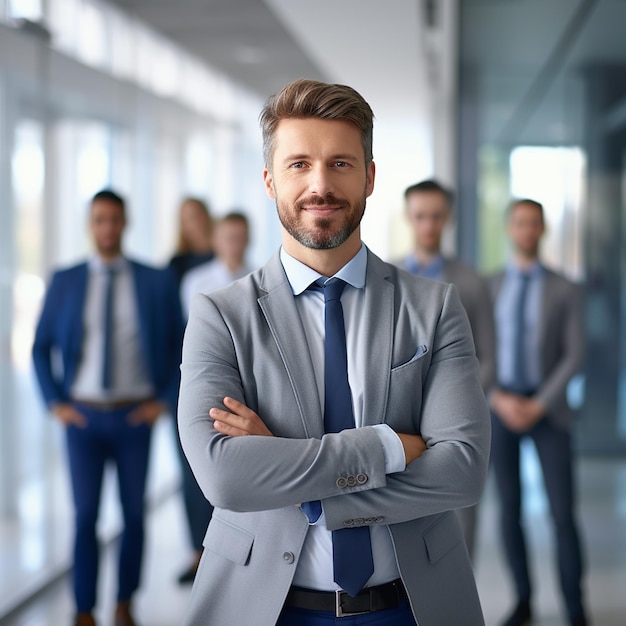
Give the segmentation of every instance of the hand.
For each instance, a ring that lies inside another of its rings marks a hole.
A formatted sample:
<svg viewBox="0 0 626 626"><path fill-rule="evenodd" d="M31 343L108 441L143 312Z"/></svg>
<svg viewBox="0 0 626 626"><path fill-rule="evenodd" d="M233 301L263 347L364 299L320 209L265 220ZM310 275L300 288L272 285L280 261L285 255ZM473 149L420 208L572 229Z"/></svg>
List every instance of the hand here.
<svg viewBox="0 0 626 626"><path fill-rule="evenodd" d="M68 403L57 403L51 407L51 411L60 422L66 427L72 425L76 426L80 428L84 428L87 426L87 422L84 416L72 405Z"/></svg>
<svg viewBox="0 0 626 626"><path fill-rule="evenodd" d="M397 434L401 441L404 449L405 457L407 466L421 455L427 448L425 441L421 436L401 433L397 433Z"/></svg>
<svg viewBox="0 0 626 626"><path fill-rule="evenodd" d="M540 400L533 398L522 398L519 409L523 420L527 426L527 430L531 428L541 419L542 419L546 412L546 407Z"/></svg>
<svg viewBox="0 0 626 626"><path fill-rule="evenodd" d="M214 421L213 425L216 430L223 434L234 437L247 435L270 436L274 436L272 434L258 415L241 402L229 397L225 397L223 403L227 410L216 408L210 409L209 415Z"/></svg>
<svg viewBox="0 0 626 626"><path fill-rule="evenodd" d="M542 418L545 413L545 406L539 400L501 391L494 391L491 395L491 405L493 409L498 417L508 429L514 432L521 433L528 431Z"/></svg>
<svg viewBox="0 0 626 626"><path fill-rule="evenodd" d="M159 416L167 411L167 407L161 402L154 400L149 400L142 403L128 415L128 420L132 425L137 426L145 423L152 427Z"/></svg>

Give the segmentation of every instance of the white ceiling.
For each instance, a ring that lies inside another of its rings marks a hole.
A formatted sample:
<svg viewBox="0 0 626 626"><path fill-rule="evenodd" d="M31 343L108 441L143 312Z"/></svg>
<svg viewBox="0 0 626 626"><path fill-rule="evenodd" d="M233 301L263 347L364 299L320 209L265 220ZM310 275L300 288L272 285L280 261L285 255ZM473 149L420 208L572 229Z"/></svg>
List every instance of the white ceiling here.
<svg viewBox="0 0 626 626"><path fill-rule="evenodd" d="M557 143L568 139L568 129L553 123L551 118L564 118L563 107L580 127L582 96L575 82L577 71L593 63L626 65L626 47L623 32L626 16L626 0L363 0L111 0L189 50L264 99L292 79L305 77L349 84L361 92L371 104L379 124L394 123L399 136L405 124L427 123L423 134L434 132L430 152L436 151L443 130L433 122L444 107L447 111L439 118L454 126L456 100L456 79L452 73L439 80L444 72L455 72L460 37L452 37L452 45L444 48L437 39L437 28L428 27L432 10L436 19L451 6L461 6L465 37L460 66L477 77L492 106L481 110L487 137L515 143L524 134L527 141L545 137ZM452 150L455 130L451 127L447 141ZM582 15L577 28L571 29L576 13ZM521 102L527 117L521 117L516 109ZM440 161L450 160L447 152Z"/></svg>
<svg viewBox="0 0 626 626"><path fill-rule="evenodd" d="M388 3L377 0L317 0L313 2L295 0L109 0L178 43L257 94L264 99L291 80L303 77L349 84L362 92L376 112L378 103L408 110L417 105L420 65L424 55L420 47L422 23L422 0L394 0Z"/></svg>

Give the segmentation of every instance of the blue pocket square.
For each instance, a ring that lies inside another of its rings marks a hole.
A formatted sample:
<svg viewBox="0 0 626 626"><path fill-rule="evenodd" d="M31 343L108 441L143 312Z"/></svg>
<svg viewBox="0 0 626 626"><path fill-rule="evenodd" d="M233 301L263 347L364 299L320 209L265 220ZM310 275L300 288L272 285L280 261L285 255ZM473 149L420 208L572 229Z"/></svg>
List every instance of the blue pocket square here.
<svg viewBox="0 0 626 626"><path fill-rule="evenodd" d="M428 346L423 344L418 346L415 353L410 360L404 362L399 364L392 367L393 371L401 367L404 367L414 362L419 359L428 352Z"/></svg>
<svg viewBox="0 0 626 626"><path fill-rule="evenodd" d="M425 345L419 345L415 353L408 363L410 363L418 359L422 356L427 352L428 352L428 347Z"/></svg>

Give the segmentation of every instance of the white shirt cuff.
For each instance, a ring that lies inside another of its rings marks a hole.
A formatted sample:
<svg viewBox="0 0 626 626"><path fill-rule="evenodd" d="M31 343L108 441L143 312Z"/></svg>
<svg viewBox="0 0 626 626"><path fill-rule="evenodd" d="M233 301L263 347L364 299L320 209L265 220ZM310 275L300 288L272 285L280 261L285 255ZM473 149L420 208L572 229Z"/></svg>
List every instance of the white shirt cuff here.
<svg viewBox="0 0 626 626"><path fill-rule="evenodd" d="M385 473L388 474L405 471L406 465L406 458L401 440L395 432L386 424L378 424L372 426L379 438L383 447L385 463Z"/></svg>

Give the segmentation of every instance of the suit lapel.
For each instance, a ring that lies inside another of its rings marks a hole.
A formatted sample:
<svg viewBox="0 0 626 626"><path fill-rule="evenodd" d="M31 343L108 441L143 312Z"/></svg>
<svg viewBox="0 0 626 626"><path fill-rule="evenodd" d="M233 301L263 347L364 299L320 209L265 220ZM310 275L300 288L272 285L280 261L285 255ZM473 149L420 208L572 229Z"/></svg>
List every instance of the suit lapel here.
<svg viewBox="0 0 626 626"><path fill-rule="evenodd" d="M290 384L295 395L304 429L307 437L321 438L324 433L322 411L315 381L315 375L305 334L292 291L277 254L265 265L261 286L267 293L259 298L258 301L287 372Z"/></svg>
<svg viewBox="0 0 626 626"><path fill-rule="evenodd" d="M322 411L315 383L315 375L305 334L292 292L277 254L265 267L261 287L268 292L258 300L282 359L298 404L306 436L320 438L324 432ZM394 285L388 280L389 270L380 259L368 251L368 261L364 309L364 341L371 349L372 358L367 362L367 379L364 390L363 411L363 426L382 423L386 407L392 358L394 334Z"/></svg>
<svg viewBox="0 0 626 626"><path fill-rule="evenodd" d="M362 425L364 426L382 423L386 410L394 337L394 285L387 279L389 271L386 265L377 257L368 251L368 260L365 292L364 317L364 344L370 346L372 358L367 363L364 391Z"/></svg>
<svg viewBox="0 0 626 626"><path fill-rule="evenodd" d="M72 289L68 292L71 296L75 294L74 306L67 307L70 314L74 316L71 327L72 327L71 338L72 351L76 356L77 361L75 365L77 365L83 340L83 334L84 326L83 321L89 275L89 265L85 263L78 266L76 272L76 289Z"/></svg>
<svg viewBox="0 0 626 626"><path fill-rule="evenodd" d="M154 373L154 363L152 359L151 347L157 345L159 341L152 341L153 332L149 307L151 306L150 290L150 276L144 272L141 265L132 260L128 259L133 282L138 329L139 331L142 356L148 372L151 377Z"/></svg>
<svg viewBox="0 0 626 626"><path fill-rule="evenodd" d="M544 269L544 274L541 289L541 308L538 323L539 323L538 338L541 351L540 357L542 369L545 361L545 348L549 339L547 335L547 328L553 301L554 291L552 284L552 276L549 271Z"/></svg>

